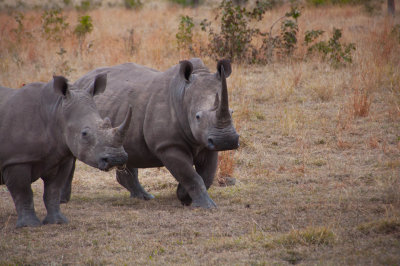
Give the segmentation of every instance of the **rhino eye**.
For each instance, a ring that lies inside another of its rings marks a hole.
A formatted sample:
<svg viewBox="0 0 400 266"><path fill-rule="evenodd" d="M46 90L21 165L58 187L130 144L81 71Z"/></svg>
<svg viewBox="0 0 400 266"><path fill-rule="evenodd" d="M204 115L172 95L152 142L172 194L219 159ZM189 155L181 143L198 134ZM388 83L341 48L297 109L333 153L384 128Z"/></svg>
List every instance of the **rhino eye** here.
<svg viewBox="0 0 400 266"><path fill-rule="evenodd" d="M87 137L88 135L88 130L83 130L81 133L82 137Z"/></svg>
<svg viewBox="0 0 400 266"><path fill-rule="evenodd" d="M195 117L196 117L197 120L200 120L201 116L200 112L198 112Z"/></svg>

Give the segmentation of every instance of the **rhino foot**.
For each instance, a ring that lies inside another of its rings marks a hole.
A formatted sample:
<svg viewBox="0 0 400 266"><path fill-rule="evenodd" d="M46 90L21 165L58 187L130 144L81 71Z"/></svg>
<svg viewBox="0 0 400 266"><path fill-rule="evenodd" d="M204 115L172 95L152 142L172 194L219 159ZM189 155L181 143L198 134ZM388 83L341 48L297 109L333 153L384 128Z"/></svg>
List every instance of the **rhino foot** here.
<svg viewBox="0 0 400 266"><path fill-rule="evenodd" d="M68 223L68 219L60 212L50 215L48 213L47 215L43 221L43 224L64 224Z"/></svg>
<svg viewBox="0 0 400 266"><path fill-rule="evenodd" d="M69 191L69 193L62 191L60 198L60 203L68 203L70 201L71 195L71 191Z"/></svg>
<svg viewBox="0 0 400 266"><path fill-rule="evenodd" d="M193 200L192 205L194 207L199 207L207 209L216 208L217 208L217 206L213 200L206 194L206 195Z"/></svg>
<svg viewBox="0 0 400 266"><path fill-rule="evenodd" d="M18 218L16 225L16 228L27 227L36 227L41 226L41 222L40 221L37 217L36 215L28 215L30 216L25 216L21 218Z"/></svg>
<svg viewBox="0 0 400 266"><path fill-rule="evenodd" d="M143 190L143 191L132 193L131 191L131 196L129 197L133 198L137 198L143 200L150 200L155 198L154 195L151 194Z"/></svg>
<svg viewBox="0 0 400 266"><path fill-rule="evenodd" d="M177 196L180 201L181 201L182 205L186 206L190 206L192 202L192 199L186 191L181 184L179 184L177 190Z"/></svg>

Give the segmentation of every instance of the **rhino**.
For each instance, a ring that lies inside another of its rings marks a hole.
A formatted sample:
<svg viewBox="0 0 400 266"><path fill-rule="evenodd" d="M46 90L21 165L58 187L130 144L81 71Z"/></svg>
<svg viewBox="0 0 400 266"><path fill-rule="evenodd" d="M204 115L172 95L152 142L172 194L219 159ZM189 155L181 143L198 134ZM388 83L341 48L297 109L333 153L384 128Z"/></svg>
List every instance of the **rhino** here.
<svg viewBox="0 0 400 266"><path fill-rule="evenodd" d="M136 126L129 129L123 145L128 154L128 161L124 170L116 170L117 181L124 187L130 191L132 197L144 199L150 199L154 197L144 190L138 179L138 168L160 167L165 166L179 183L177 189L177 196L183 205L191 205L195 207L210 208L217 206L209 196L207 191L212 184L217 169L218 157L218 151L234 149L239 148L239 137L232 122L231 112L228 103L228 95L226 79L231 73L231 65L229 60L220 60L217 64L217 71L212 74L199 58L185 60L163 72L132 63L128 63L111 67L98 68L86 74L74 83L77 87L88 88L94 76L106 73L109 79L107 92L94 98L102 116L109 116L113 123L119 122L130 105L134 108L131 122ZM72 174L63 191L62 201L67 202L70 198Z"/></svg>
<svg viewBox="0 0 400 266"><path fill-rule="evenodd" d="M107 79L106 73L92 78L92 83L86 90L82 90L68 84L68 80L62 76L56 76L48 83L38 82L28 84L19 89L0 87L0 184L5 184L10 192L14 202L18 217L15 227L38 226L42 224L62 224L68 222L67 218L60 212L60 192L71 172L76 158L89 165L105 171L113 167L124 165L127 161L128 156L122 145L131 120L132 109L127 107L124 121L117 128L112 128L110 118L102 119L96 107L93 96L103 93L106 87ZM48 213L41 224L35 213L31 183L35 181L41 177L44 183L44 190L43 199Z"/></svg>

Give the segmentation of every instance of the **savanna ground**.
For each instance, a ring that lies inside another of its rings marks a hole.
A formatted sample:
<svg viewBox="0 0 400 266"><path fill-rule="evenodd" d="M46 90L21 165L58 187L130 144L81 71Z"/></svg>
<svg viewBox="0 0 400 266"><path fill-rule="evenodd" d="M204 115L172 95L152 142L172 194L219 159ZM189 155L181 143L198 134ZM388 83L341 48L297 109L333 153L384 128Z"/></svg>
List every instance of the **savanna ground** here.
<svg viewBox="0 0 400 266"><path fill-rule="evenodd" d="M308 29L319 28L329 32L335 27L343 29L343 41L355 43L357 49L353 54L353 64L337 68L318 57L302 60L306 51L300 45L292 57L265 65L249 65L233 62L233 72L228 81L231 108L235 110L233 118L241 136L241 147L233 153L233 177L237 178L236 186L222 187L216 182L208 192L219 207L212 211L181 206L175 195L177 183L164 168L139 170L140 180L146 189L155 196L155 200L145 201L130 198L129 193L115 181L114 172L104 173L78 162L71 200L61 208L70 221L68 225L48 225L37 228L15 229L16 213L10 194L4 186L0 187L0 264L251 264L258 265L299 263L310 264L371 264L400 265L400 43L390 32L399 20L400 13L393 19L385 16L385 11L370 16L359 6L337 6L315 7L305 6L299 19L300 37ZM191 9L161 1L145 1L141 10L129 10L120 6L96 8L87 12L93 19L93 30L81 43L69 29L60 40L48 40L42 33L41 8L3 9L0 13L0 85L18 89L24 83L50 80L53 74L64 74L72 81L96 67L132 62L163 70L193 55L184 50L178 51L175 37L180 15L191 15L197 24L204 18L213 19L215 3ZM33 184L35 206L39 218L44 219L45 210L42 199L43 186L40 180ZM267 12L260 24L267 27L289 9L284 5ZM71 27L76 24L78 13L73 7L62 11ZM207 36L197 29L194 38L196 44L207 44ZM216 64L214 59L201 54L205 63L214 71ZM14 16L20 12L24 15L23 27L20 31Z"/></svg>

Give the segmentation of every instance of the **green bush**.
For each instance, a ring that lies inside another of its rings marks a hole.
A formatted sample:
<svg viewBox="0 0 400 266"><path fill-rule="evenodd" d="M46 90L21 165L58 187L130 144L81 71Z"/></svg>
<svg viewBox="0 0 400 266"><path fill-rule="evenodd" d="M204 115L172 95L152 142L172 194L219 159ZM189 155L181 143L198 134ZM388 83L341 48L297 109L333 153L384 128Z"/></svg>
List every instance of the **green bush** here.
<svg viewBox="0 0 400 266"><path fill-rule="evenodd" d="M262 47L257 52L256 61L259 63L267 63L272 61L277 53L281 56L288 56L292 54L295 49L297 45L297 41L298 25L297 21L301 14L296 4L291 6L291 11L287 13L273 23L268 33L261 33L262 37L264 35ZM277 35L273 35L273 29L276 24L283 19L284 19L281 23L281 32Z"/></svg>
<svg viewBox="0 0 400 266"><path fill-rule="evenodd" d="M85 16L81 16L78 20L78 23L75 28L74 31L75 35L79 38L83 38L89 33L93 30L92 18L88 15L83 15Z"/></svg>
<svg viewBox="0 0 400 266"><path fill-rule="evenodd" d="M46 9L42 15L42 26L43 32L47 40L48 39L53 40L59 42L62 40L69 25L66 21L66 17L62 15L62 10L57 8L58 9L47 10Z"/></svg>
<svg viewBox="0 0 400 266"><path fill-rule="evenodd" d="M220 58L224 57L232 60L233 61L237 59L248 59L252 60L252 55L256 49L251 43L252 38L260 34L260 29L249 27L249 23L253 21L260 21L267 9L272 7L271 1L256 1L256 5L252 11L249 11L244 7L235 4L229 0L223 0L218 8L221 10L220 23L220 33L215 33L211 26L211 22L204 20L201 23L202 30L208 32L210 43L208 48L213 56ZM215 18L218 19L219 15Z"/></svg>
<svg viewBox="0 0 400 266"><path fill-rule="evenodd" d="M142 4L140 0L124 0L124 4L125 8L130 9L136 9L141 8L143 4Z"/></svg>
<svg viewBox="0 0 400 266"><path fill-rule="evenodd" d="M191 51L192 39L193 35L192 30L194 26L193 20L191 17L182 15L180 18L179 29L178 27L178 32L176 35L177 42L178 44L178 48L181 49L187 48Z"/></svg>
<svg viewBox="0 0 400 266"><path fill-rule="evenodd" d="M200 4L200 0L171 0L169 1L183 6L195 6L199 4Z"/></svg>
<svg viewBox="0 0 400 266"><path fill-rule="evenodd" d="M17 12L14 17L14 18L17 23L17 28L10 30L15 33L17 41L19 42L23 39L27 37L31 39L32 35L30 32L27 32L23 23L23 22L25 18L24 14L20 12Z"/></svg>
<svg viewBox="0 0 400 266"><path fill-rule="evenodd" d="M324 60L328 58L333 66L337 67L342 66L347 63L352 63L352 51L356 50L355 43L343 44L339 41L342 36L342 30L334 28L332 36L328 41L321 41L314 44L308 48L308 53L310 54L314 52L318 52L318 53L322 54Z"/></svg>
<svg viewBox="0 0 400 266"><path fill-rule="evenodd" d="M75 9L79 12L86 12L97 7L100 7L102 2L100 1L88 0L84 0L80 2L80 5L75 6Z"/></svg>
<svg viewBox="0 0 400 266"><path fill-rule="evenodd" d="M83 43L88 33L92 32L93 28L92 19L89 15L85 15L80 17L79 16L78 23L74 30L74 34L78 37L79 43L79 48L81 53L82 53L82 49Z"/></svg>

